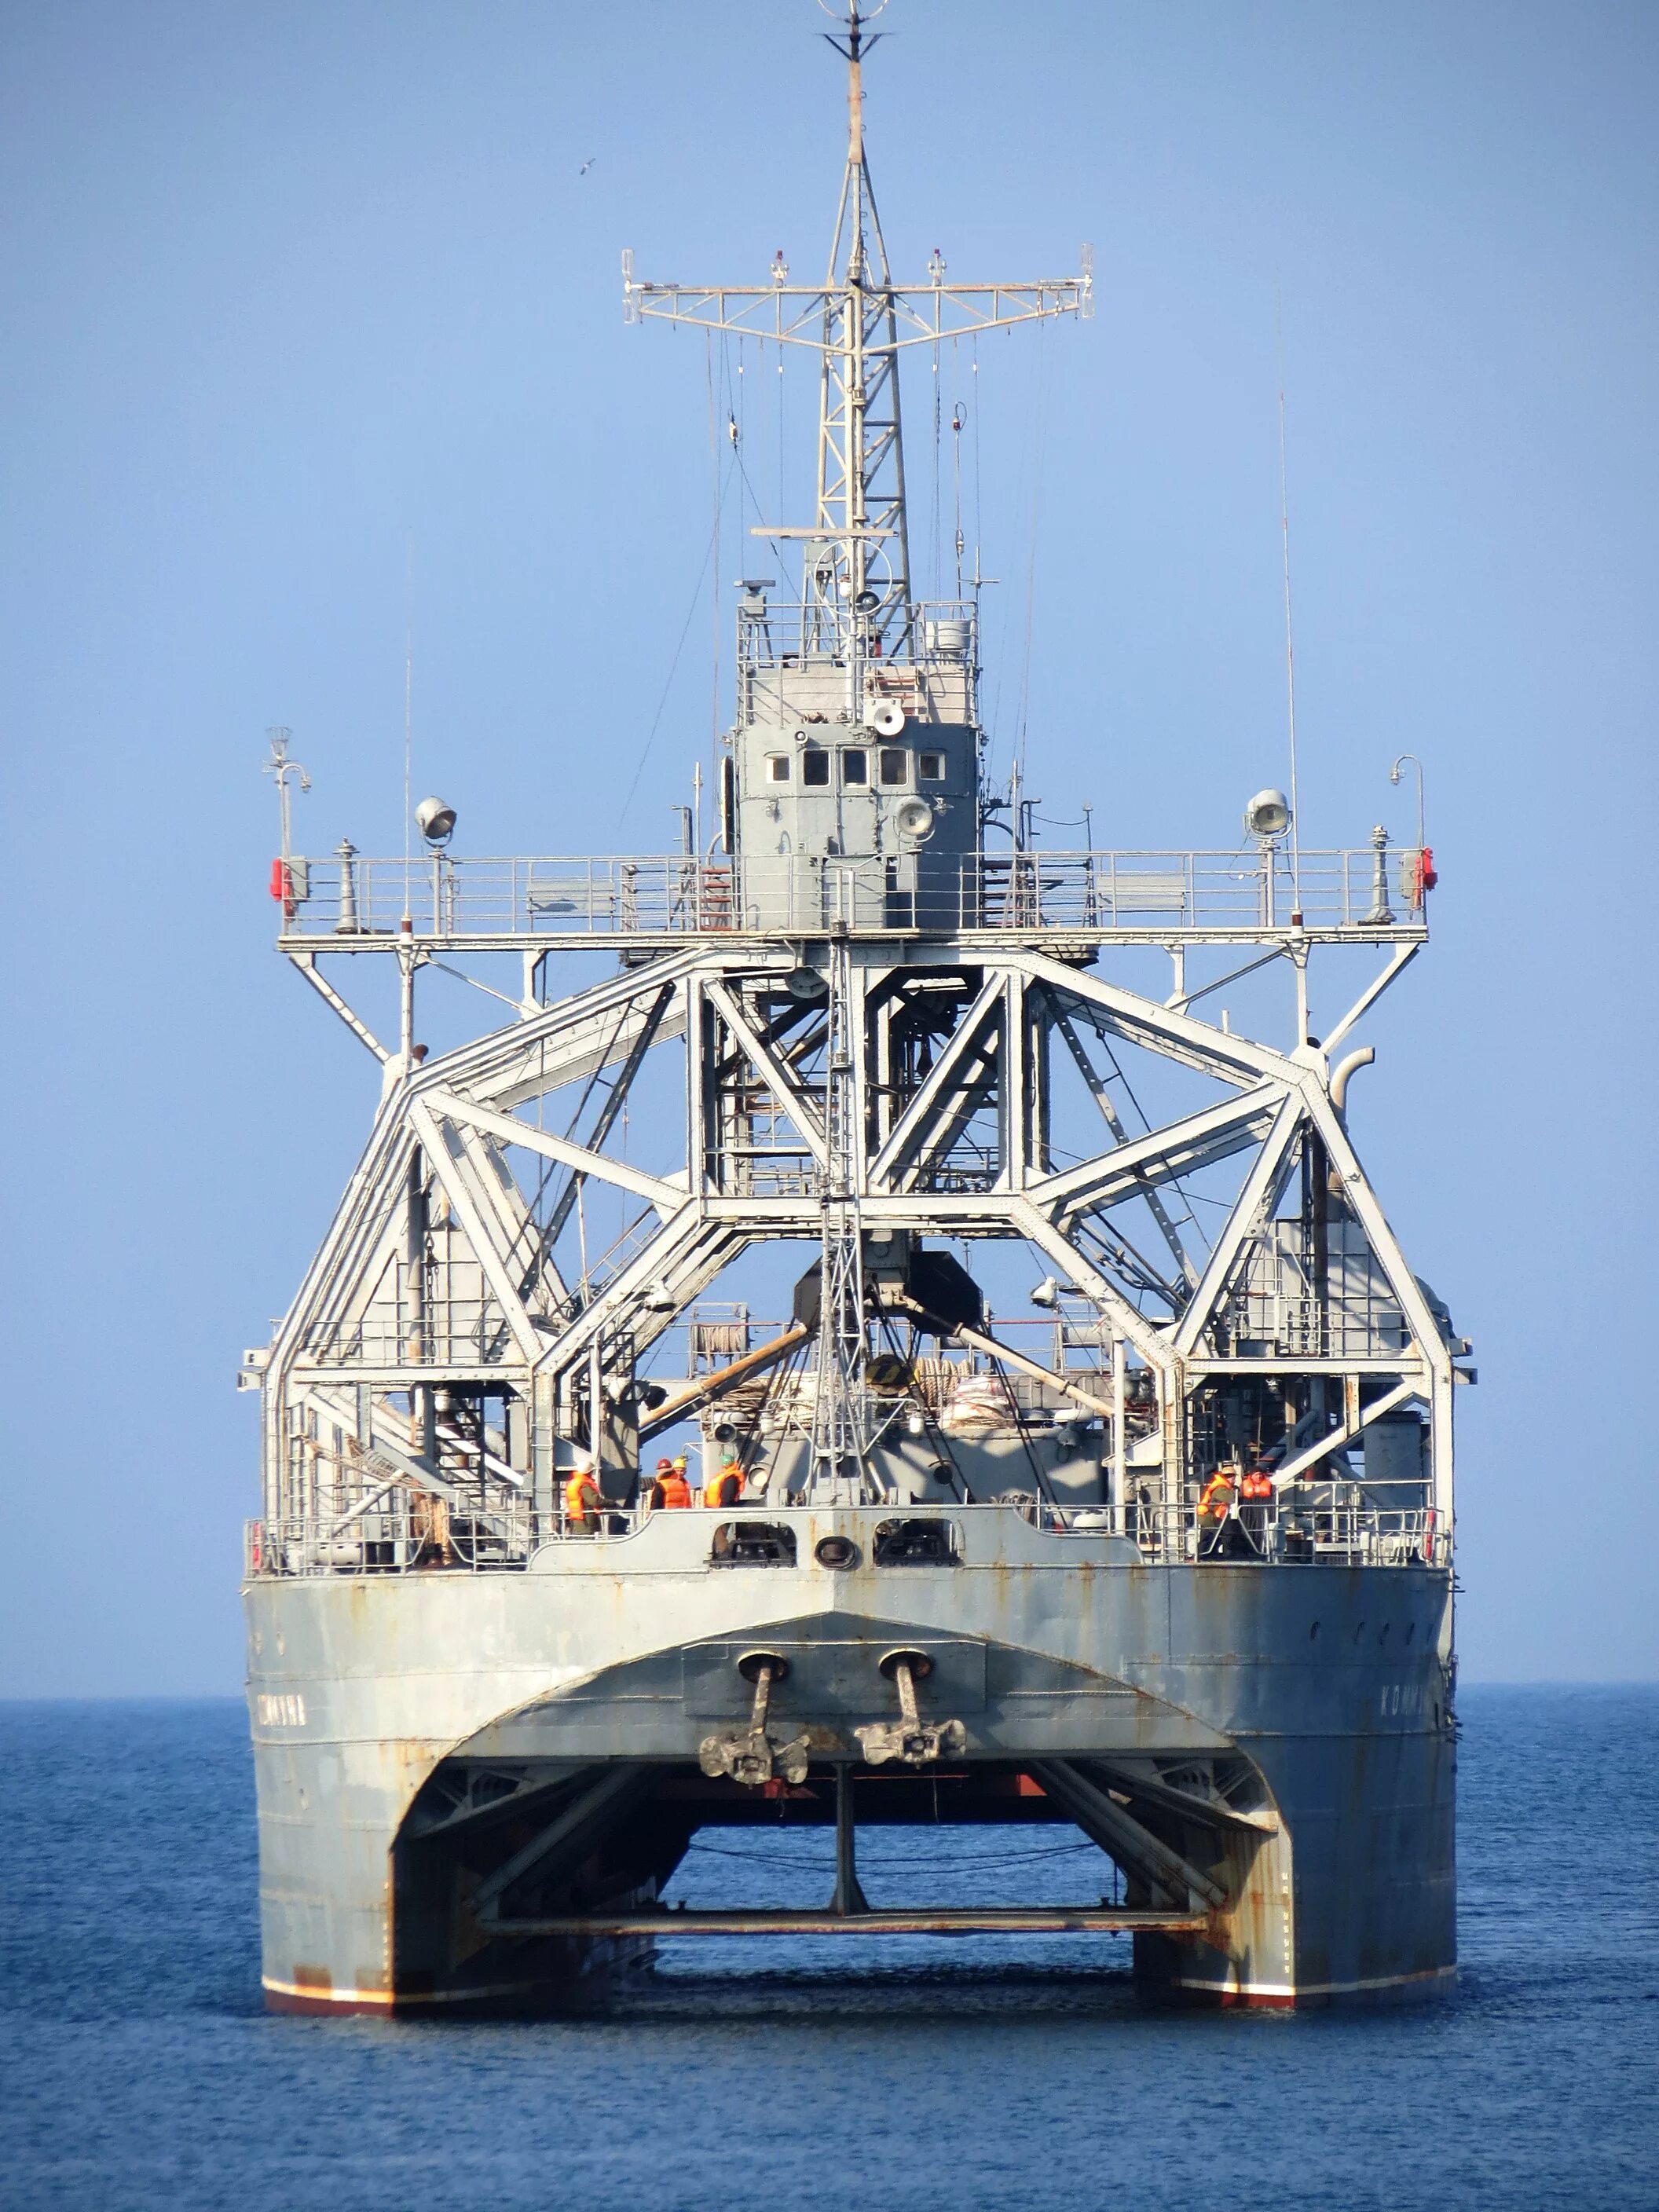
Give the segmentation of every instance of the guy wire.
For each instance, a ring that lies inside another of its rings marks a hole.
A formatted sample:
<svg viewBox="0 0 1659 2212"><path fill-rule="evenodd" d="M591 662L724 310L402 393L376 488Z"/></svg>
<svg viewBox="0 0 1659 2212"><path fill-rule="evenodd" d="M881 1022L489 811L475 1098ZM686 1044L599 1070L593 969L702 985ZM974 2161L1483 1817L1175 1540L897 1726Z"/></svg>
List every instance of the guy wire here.
<svg viewBox="0 0 1659 2212"><path fill-rule="evenodd" d="M405 588L405 667L404 733L404 921L411 922L412 832L412 574L413 533L406 534Z"/></svg>
<svg viewBox="0 0 1659 2212"><path fill-rule="evenodd" d="M1286 415L1282 329L1279 296L1275 292L1275 339L1278 370L1278 416L1289 761L1291 821L1290 834L1294 909L1299 916L1301 909L1299 866L1300 813L1295 699L1290 535L1288 514Z"/></svg>

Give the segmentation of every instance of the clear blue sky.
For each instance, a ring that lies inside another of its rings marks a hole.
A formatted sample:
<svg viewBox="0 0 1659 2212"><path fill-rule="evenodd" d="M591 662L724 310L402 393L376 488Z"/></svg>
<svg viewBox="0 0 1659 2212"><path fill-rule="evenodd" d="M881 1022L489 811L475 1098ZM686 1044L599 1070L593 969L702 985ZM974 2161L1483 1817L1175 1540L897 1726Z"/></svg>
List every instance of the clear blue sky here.
<svg viewBox="0 0 1659 2212"><path fill-rule="evenodd" d="M631 244L646 274L757 280L781 245L798 270L823 259L840 155L836 71L809 0L576 6L427 0L58 0L5 10L0 149L3 177L6 1036L6 1563L0 1689L29 1694L234 1689L240 1680L239 1523L255 1501L256 1424L233 1370L289 1297L358 1148L374 1100L368 1060L269 951L272 799L258 771L267 724L289 723L317 787L302 809L307 842L398 846L406 548L413 538L417 779L456 798L471 850L654 848L709 728L709 606L700 603L634 810L618 818L695 593L710 521L702 343L620 324L617 257ZM1033 782L1058 814L1090 797L1108 842L1230 845L1245 793L1283 775L1273 326L1279 295L1289 392L1305 832L1343 843L1411 815L1385 772L1402 746L1427 763L1437 939L1366 1032L1380 1057L1353 1091L1353 1130L1411 1255L1478 1342L1481 1387L1462 1399L1462 1650L1471 1678L1653 1675L1655 1522L1651 969L1659 14L1649 4L956 4L894 0L869 74L872 157L896 261L915 272L939 243L956 275L1062 273L1096 243L1099 318L985 366L986 558L1010 611L988 625L1005 759L1036 560L1029 716ZM924 392L912 463L926 518L933 461Z"/></svg>

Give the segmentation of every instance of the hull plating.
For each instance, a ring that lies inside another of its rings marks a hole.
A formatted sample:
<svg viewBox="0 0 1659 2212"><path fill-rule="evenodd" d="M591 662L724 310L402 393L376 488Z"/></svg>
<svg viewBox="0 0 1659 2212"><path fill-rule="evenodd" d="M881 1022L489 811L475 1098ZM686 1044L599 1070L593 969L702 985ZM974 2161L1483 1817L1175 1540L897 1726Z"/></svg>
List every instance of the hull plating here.
<svg viewBox="0 0 1659 2212"><path fill-rule="evenodd" d="M546 1786L611 1761L636 1762L653 1796L623 1823L623 1846L604 1899L610 1912L650 1913L661 1878L626 1849L629 1819L642 1838L744 1817L755 1793L696 1781L699 1743L712 1729L746 1724L750 1693L736 1662L758 1638L790 1662L770 1717L775 1735L805 1730L814 1759L801 1815L825 1819L825 1778L860 1755L854 1729L896 1717L880 1656L911 1646L933 1658L927 1710L960 1721L966 1750L946 1764L969 1818L1000 1817L982 1790L1017 1790L1018 1817L1060 1817L1028 1771L1052 1760L1246 1761L1256 1779L1249 1817L1218 1832L1176 1820L1164 1838L1218 1874L1229 1898L1200 1934L1136 1936L1137 1974L1170 1999L1274 2004L1434 1994L1455 1972L1454 1744L1448 1701L1449 1575L1437 1569L1140 1565L1119 1544L1048 1537L998 1511L976 1516L960 1563L947 1567L709 1570L696 1516L667 1516L625 1542L550 1546L525 1573L254 1581L246 1590L261 1837L264 1971L270 2002L283 2008L499 2007L577 2001L649 1958L648 1937L494 1937L467 1909L477 1875L412 1835L411 1812L435 1776L494 1765ZM904 1817L902 1778L860 1781L859 1817ZM824 1528L858 1527L856 1509L814 1516Z"/></svg>

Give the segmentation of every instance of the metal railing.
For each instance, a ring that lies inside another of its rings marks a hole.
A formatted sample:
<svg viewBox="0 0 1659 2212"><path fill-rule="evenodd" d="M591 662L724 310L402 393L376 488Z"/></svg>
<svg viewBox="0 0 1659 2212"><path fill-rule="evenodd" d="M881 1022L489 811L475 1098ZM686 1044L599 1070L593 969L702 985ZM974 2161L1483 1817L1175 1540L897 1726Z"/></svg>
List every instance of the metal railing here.
<svg viewBox="0 0 1659 2212"><path fill-rule="evenodd" d="M1109 1533L1134 1541L1147 1559L1166 1563L1318 1564L1396 1566L1449 1564L1450 1528L1431 1506L1380 1507L1357 1498L1338 1503L1291 1492L1260 1504L1239 1504L1220 1522L1204 1517L1192 1503L1133 1500L1108 1507L1048 1509L1054 1525L1075 1534Z"/></svg>
<svg viewBox="0 0 1659 2212"><path fill-rule="evenodd" d="M475 1572L522 1569L534 1547L532 1512L528 1500L514 1500L476 1510L422 1492L404 1491L370 1511L327 1517L311 1516L249 1522L245 1527L244 1567L248 1578L379 1574L441 1570Z"/></svg>
<svg viewBox="0 0 1659 2212"><path fill-rule="evenodd" d="M805 609L798 603L750 599L739 603L738 612L738 654L740 669L775 667L814 662L840 665L860 660L873 689L882 689L882 678L890 675L896 685L917 669L973 669L977 659L977 614L973 601L921 602L903 610L890 601L869 612L819 604Z"/></svg>
<svg viewBox="0 0 1659 2212"><path fill-rule="evenodd" d="M1204 1520L1191 1504L1158 1502L1066 1507L1032 1494L981 1504L948 1504L952 1522L1014 1510L1034 1528L1063 1539L1127 1538L1151 1562L1167 1565L1250 1564L1274 1566L1310 1564L1398 1567L1450 1565L1451 1530L1431 1506L1382 1510L1361 1502L1280 1500L1258 1508L1243 1504L1220 1523ZM301 1516L246 1523L244 1566L248 1578L283 1578L452 1571L522 1571L540 1544L623 1537L636 1534L653 1516L647 1505L607 1504L587 1522L570 1522L561 1509L538 1528L528 1499L477 1512L413 1492L349 1521ZM757 1498L732 1508L691 1508L713 1540L722 1516L787 1522L806 1517L811 1509L775 1505ZM896 1499L863 1510L872 1517L939 1513L946 1501L917 1504Z"/></svg>
<svg viewBox="0 0 1659 2212"><path fill-rule="evenodd" d="M1303 852L1295 884L1287 853L1276 848L1267 853L943 851L923 845L899 854L857 856L794 854L702 860L690 855L376 858L344 846L334 855L289 862L282 906L283 938L358 950L396 947L405 915L416 938L455 940L683 939L733 932L762 933L823 930L839 920L874 933L1013 932L1059 937L1346 930L1357 935L1425 927L1425 910L1407 851L1393 882L1380 847Z"/></svg>

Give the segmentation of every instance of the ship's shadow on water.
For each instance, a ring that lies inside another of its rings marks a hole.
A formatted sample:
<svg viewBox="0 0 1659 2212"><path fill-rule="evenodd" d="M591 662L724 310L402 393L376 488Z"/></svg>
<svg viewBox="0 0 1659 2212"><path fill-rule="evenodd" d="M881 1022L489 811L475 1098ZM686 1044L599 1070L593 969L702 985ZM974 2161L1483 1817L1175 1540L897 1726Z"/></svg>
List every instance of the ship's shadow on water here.
<svg viewBox="0 0 1659 2212"><path fill-rule="evenodd" d="M1461 1981L1454 1995L1426 2007L1291 2014L1143 2009L1123 1938L681 1938L645 1974L571 2019L475 2023L271 2018L260 2004L251 1765L240 1704L0 1706L0 2047L7 2130L0 2192L8 2211L392 2212L425 2201L498 2212L1036 2212L1117 2202L1136 2212L1193 2212L1234 2196L1247 2163L1250 2199L1286 2212L1535 2208L1653 2212L1659 2103L1652 2053L1659 2016L1659 1692L1650 1689L1468 1692L1460 1772ZM951 1901L954 1881L989 1901L1082 1901L1099 1893L1101 1861L1055 1832L962 1835L941 1855L937 1831L873 1833L860 1863L873 1902ZM830 1890L826 1836L702 1838L670 1892L690 1901L822 1905Z"/></svg>
<svg viewBox="0 0 1659 2212"><path fill-rule="evenodd" d="M1114 1968L1082 1968L1072 1964L888 1966L873 1960L855 1966L749 1965L734 1960L728 1967L659 1969L645 1988L605 2007L607 2018L663 2019L680 2015L731 2019L823 2017L918 2020L1115 2016L1140 2008L1127 1962Z"/></svg>

